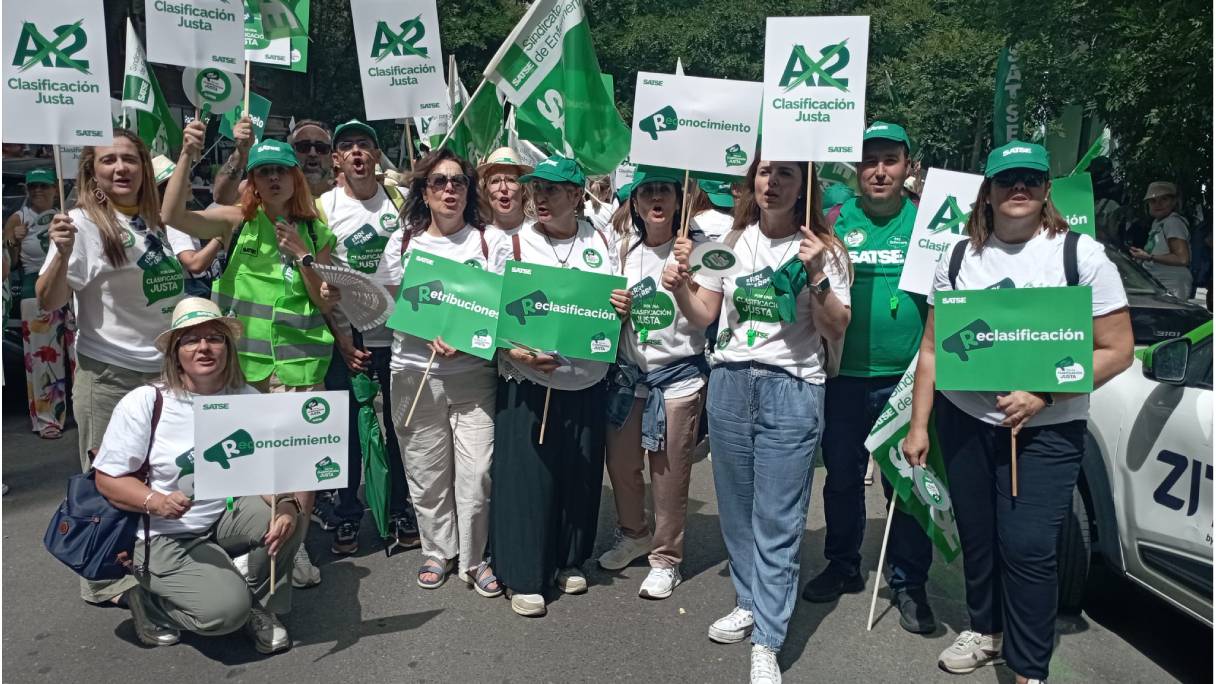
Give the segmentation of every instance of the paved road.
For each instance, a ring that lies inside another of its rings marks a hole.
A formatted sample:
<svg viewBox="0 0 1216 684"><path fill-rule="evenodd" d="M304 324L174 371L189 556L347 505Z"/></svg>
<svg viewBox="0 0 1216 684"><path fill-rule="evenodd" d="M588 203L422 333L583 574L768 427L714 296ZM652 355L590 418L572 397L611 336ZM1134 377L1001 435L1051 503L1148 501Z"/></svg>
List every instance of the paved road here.
<svg viewBox="0 0 1216 684"><path fill-rule="evenodd" d="M635 597L647 569L638 563L617 574L589 568L590 593L556 599L545 619L515 617L505 599L483 599L457 581L430 592L416 587L417 550L386 559L366 533L358 555L339 560L328 553L329 537L314 526L308 544L325 577L322 586L295 594L295 610L284 620L296 643L291 651L268 659L257 654L243 633L209 639L185 635L178 646L153 650L137 644L127 611L86 606L79 600L76 578L43 550L40 537L77 461L74 430L59 442L44 442L26 432L25 419L9 415L3 421L3 480L13 488L3 499L3 680L17 682L90 682L132 679L175 682L296 682L651 681L746 682L748 654L746 645L720 646L706 640L707 624L729 610L733 598L718 524L709 462L698 463L694 470L683 584L669 600L652 602ZM966 626L959 564L933 568L929 592L943 627L927 638L904 633L893 611L886 611L872 633L864 629L870 594L846 596L836 604L814 605L799 600L782 660L786 681L874 681L1013 682L1011 671L991 667L964 679L938 672L935 657ZM1125 682L1212 681L1212 631L1179 615L1128 582L1107 579L1082 616L1059 620L1060 640L1052 666L1052 682L1120 681ZM823 470L819 470L802 555L803 579L822 567L823 520L819 500ZM885 510L877 487L868 492L871 522L863 551L871 567L875 564ZM611 539L611 495L606 478L601 507L600 547Z"/></svg>

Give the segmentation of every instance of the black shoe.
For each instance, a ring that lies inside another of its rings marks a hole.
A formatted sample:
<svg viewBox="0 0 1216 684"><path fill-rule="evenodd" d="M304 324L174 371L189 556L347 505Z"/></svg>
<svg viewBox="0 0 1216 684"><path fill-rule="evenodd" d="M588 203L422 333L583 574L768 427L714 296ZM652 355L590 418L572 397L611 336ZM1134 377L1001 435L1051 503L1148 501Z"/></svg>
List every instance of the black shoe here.
<svg viewBox="0 0 1216 684"><path fill-rule="evenodd" d="M396 539L396 548L407 550L421 547L420 535L416 521L411 511L393 518L392 525Z"/></svg>
<svg viewBox="0 0 1216 684"><path fill-rule="evenodd" d="M937 624L923 587L897 589L892 592L891 602L900 612L900 626L907 631L914 634L928 634L936 630Z"/></svg>
<svg viewBox="0 0 1216 684"><path fill-rule="evenodd" d="M358 550L358 540L359 528L358 524L347 521L339 524L334 535L334 540L331 547L331 551L337 555L350 555L354 553Z"/></svg>
<svg viewBox="0 0 1216 684"><path fill-rule="evenodd" d="M830 602L837 599L841 595L847 593L858 593L863 591L865 586L864 580L860 574L847 575L830 565L825 570L806 584L802 593L802 598L808 601L818 603Z"/></svg>
<svg viewBox="0 0 1216 684"><path fill-rule="evenodd" d="M324 531L333 531L340 525L341 521L337 519L334 513L335 504L333 495L332 494L327 497L322 495L317 498L310 516L312 521L317 524Z"/></svg>

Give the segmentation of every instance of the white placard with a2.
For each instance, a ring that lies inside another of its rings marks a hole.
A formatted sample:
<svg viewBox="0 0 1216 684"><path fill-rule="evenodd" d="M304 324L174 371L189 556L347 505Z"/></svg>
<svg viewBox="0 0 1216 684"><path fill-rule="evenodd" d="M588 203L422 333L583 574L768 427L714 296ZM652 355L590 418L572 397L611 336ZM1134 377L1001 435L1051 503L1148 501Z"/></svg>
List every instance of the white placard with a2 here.
<svg viewBox="0 0 1216 684"><path fill-rule="evenodd" d="M966 237L966 224L984 176L932 168L928 172L915 220L913 233L909 244L899 285L899 289L923 295L928 295L940 259L947 257L954 244Z"/></svg>

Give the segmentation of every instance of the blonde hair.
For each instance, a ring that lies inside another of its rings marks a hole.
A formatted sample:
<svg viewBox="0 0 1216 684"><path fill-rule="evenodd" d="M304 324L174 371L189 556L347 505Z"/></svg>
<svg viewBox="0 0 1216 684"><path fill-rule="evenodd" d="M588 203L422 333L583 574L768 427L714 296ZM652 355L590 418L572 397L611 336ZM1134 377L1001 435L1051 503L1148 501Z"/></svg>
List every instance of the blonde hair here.
<svg viewBox="0 0 1216 684"><path fill-rule="evenodd" d="M993 209L989 201L991 192L992 178L985 178L978 191L975 207L968 219L965 227L973 249L978 252L982 249L993 230L994 220ZM1071 227L1055 207L1048 192L1041 211L1041 224L1048 234L1060 234L1067 233Z"/></svg>
<svg viewBox="0 0 1216 684"><path fill-rule="evenodd" d="M109 197L102 192L96 182L96 146L85 146L79 162L77 186L81 189L77 192L76 207L82 210L90 221L96 225L100 232L104 256L114 268L121 267L127 263L126 249L123 244L124 229L110 206ZM126 129L114 129L114 137L127 139L135 145L140 162L141 181L137 205L138 214L143 220L150 231L162 227L160 216L160 199L150 155L148 148L136 134Z"/></svg>
<svg viewBox="0 0 1216 684"><path fill-rule="evenodd" d="M179 396L185 396L189 391L186 387L183 370L177 358L179 343L186 333L196 329L201 326L191 326L174 330L170 333L162 366L162 382L167 390ZM223 373L223 385L225 389L237 391L244 387L247 381L239 362L235 341L227 325L220 325L212 327L223 335L226 341L224 355L225 365Z"/></svg>

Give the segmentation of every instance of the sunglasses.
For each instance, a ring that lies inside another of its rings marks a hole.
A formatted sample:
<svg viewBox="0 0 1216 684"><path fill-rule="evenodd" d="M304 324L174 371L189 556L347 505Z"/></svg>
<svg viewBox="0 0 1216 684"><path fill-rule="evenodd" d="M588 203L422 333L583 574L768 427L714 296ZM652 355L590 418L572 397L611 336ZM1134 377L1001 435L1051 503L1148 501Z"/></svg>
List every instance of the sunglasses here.
<svg viewBox="0 0 1216 684"><path fill-rule="evenodd" d="M998 173L993 178L993 182L998 186L1002 188L1010 188L1020 184L1027 188L1037 188L1043 185L1046 181L1046 175L1042 172L1032 170L1018 169Z"/></svg>
<svg viewBox="0 0 1216 684"><path fill-rule="evenodd" d="M320 155L329 154L331 151L331 144L317 141L299 141L293 144L293 149L300 154L308 154L311 150Z"/></svg>
<svg viewBox="0 0 1216 684"><path fill-rule="evenodd" d="M427 186L433 191L442 191L450 183L455 190L462 190L467 189L470 183L469 177L463 174L458 174L450 176L436 173L427 177Z"/></svg>
<svg viewBox="0 0 1216 684"><path fill-rule="evenodd" d="M364 151L370 151L376 149L376 145L372 140L365 138L359 138L355 139L344 139L337 143L336 147L341 152L347 152L353 149L357 148Z"/></svg>

